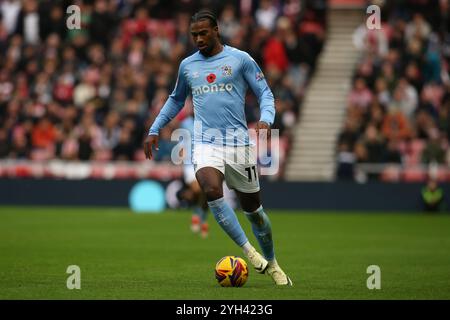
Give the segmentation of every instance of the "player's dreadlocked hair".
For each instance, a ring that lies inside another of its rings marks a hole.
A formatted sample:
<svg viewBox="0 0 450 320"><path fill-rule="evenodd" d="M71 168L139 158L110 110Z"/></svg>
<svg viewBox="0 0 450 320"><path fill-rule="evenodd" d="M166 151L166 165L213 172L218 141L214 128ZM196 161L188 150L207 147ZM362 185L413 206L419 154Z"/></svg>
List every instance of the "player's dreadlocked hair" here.
<svg viewBox="0 0 450 320"><path fill-rule="evenodd" d="M193 15L191 18L191 23L193 23L197 22L201 20L209 20L213 28L217 26L218 26L217 19L215 15L215 14L208 10L201 10Z"/></svg>

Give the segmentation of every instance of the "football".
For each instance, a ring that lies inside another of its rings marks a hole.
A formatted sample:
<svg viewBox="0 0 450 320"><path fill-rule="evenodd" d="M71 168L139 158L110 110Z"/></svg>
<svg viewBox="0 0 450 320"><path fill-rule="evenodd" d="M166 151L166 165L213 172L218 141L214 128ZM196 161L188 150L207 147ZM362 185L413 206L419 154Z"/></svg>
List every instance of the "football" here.
<svg viewBox="0 0 450 320"><path fill-rule="evenodd" d="M215 276L219 284L224 287L239 287L243 286L246 282L248 278L248 269L247 264L242 258L235 256L225 256L218 261L215 268Z"/></svg>

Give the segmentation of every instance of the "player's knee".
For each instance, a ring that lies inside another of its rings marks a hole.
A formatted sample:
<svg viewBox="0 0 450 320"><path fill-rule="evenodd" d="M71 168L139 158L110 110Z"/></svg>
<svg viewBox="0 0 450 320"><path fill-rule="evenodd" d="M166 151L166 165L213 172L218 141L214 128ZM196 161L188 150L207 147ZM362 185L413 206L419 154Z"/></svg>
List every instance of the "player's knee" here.
<svg viewBox="0 0 450 320"><path fill-rule="evenodd" d="M244 211L247 212L251 213L256 211L261 207L261 203L259 191L255 193L238 193L238 194L240 201L241 206Z"/></svg>
<svg viewBox="0 0 450 320"><path fill-rule="evenodd" d="M251 203L241 204L242 205L242 209L246 212L255 212L260 206L260 204L256 202L255 203Z"/></svg>
<svg viewBox="0 0 450 320"><path fill-rule="evenodd" d="M220 187L216 186L206 186L203 191L204 191L205 194L208 201L213 201L223 197L223 191Z"/></svg>

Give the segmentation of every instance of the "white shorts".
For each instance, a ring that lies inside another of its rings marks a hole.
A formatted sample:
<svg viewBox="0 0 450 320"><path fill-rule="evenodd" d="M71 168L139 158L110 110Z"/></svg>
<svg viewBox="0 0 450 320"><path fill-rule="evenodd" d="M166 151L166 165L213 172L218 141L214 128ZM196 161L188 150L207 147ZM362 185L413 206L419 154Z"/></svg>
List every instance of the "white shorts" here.
<svg viewBox="0 0 450 320"><path fill-rule="evenodd" d="M189 185L193 182L196 181L195 170L193 164L185 164L183 168L183 172L184 178L185 183Z"/></svg>
<svg viewBox="0 0 450 320"><path fill-rule="evenodd" d="M199 169L206 167L212 167L218 170L224 174L226 185L230 188L245 193L257 193L260 189L258 174L256 150L256 146L237 146L231 147L206 144L194 144L193 161L196 173Z"/></svg>

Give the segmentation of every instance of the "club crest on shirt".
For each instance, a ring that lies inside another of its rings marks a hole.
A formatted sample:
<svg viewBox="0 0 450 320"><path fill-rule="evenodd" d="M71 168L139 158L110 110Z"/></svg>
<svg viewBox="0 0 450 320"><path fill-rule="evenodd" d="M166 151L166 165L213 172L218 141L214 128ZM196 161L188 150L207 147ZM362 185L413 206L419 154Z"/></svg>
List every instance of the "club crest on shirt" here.
<svg viewBox="0 0 450 320"><path fill-rule="evenodd" d="M221 68L223 76L232 76L232 70L231 66L227 65L223 66Z"/></svg>
<svg viewBox="0 0 450 320"><path fill-rule="evenodd" d="M263 72L257 72L256 75L256 81L260 81L260 80L264 79L264 75Z"/></svg>

